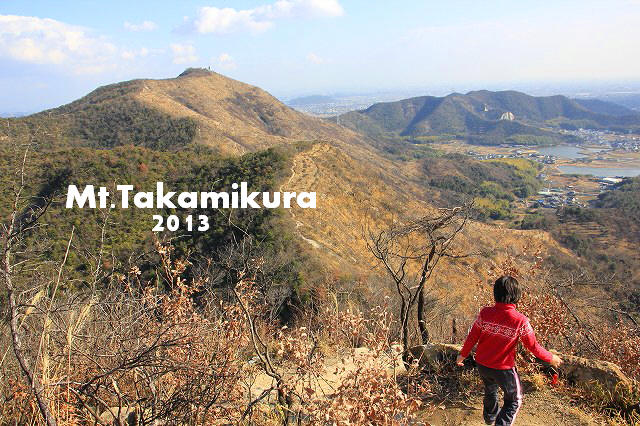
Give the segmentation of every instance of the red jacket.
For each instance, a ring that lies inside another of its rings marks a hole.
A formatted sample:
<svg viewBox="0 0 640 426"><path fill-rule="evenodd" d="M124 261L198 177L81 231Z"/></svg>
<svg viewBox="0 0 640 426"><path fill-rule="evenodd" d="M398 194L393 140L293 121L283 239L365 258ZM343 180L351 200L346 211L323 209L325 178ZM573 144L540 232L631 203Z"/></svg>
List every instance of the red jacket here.
<svg viewBox="0 0 640 426"><path fill-rule="evenodd" d="M475 359L477 363L490 368L503 370L513 368L515 364L515 356L518 341L522 342L525 347L536 357L546 362L550 362L553 355L537 343L534 332L527 317L516 310L516 306L512 304L497 303L493 306L483 308L471 328L461 351L460 355L466 358L477 343Z"/></svg>

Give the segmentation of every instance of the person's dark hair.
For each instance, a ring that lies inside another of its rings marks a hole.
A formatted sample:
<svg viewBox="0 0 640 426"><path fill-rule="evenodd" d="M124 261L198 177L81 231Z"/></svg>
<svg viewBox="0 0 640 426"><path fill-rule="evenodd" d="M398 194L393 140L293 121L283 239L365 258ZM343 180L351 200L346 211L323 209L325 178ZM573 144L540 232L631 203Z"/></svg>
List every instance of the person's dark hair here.
<svg viewBox="0 0 640 426"><path fill-rule="evenodd" d="M493 289L494 297L495 301L499 303L503 303L514 304L518 303L521 297L521 290L518 281L514 278L510 276L502 276L495 281Z"/></svg>

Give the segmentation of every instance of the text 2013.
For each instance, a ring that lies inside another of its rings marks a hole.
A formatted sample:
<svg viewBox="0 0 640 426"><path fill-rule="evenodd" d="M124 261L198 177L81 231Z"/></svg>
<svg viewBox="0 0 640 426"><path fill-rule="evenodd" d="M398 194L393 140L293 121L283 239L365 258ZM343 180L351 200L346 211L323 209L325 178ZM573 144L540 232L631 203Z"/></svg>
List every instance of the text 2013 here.
<svg viewBox="0 0 640 426"><path fill-rule="evenodd" d="M152 230L154 232L160 232L166 230L173 232L181 228L185 229L190 232L194 230L201 232L207 231L210 227L209 223L209 219L207 215L199 215L195 216L189 215L181 219L178 215L169 215L166 219L161 215L153 215L153 219L156 223Z"/></svg>

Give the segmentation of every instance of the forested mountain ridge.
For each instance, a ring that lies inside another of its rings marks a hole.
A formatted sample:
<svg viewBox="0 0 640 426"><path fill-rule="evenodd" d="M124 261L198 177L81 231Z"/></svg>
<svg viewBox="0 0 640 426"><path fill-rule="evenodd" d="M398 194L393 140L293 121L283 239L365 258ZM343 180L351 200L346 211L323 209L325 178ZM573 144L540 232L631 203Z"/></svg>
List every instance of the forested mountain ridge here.
<svg viewBox="0 0 640 426"><path fill-rule="evenodd" d="M25 126L47 130L48 144L86 146L105 148L130 144L165 150L179 149L190 143L204 144L225 155L236 155L302 140L319 139L352 139L356 136L346 129L303 114L288 107L263 90L204 69L188 69L177 77L163 80L139 79L104 86L69 104L25 117L11 119L9 125L17 132Z"/></svg>
<svg viewBox="0 0 640 426"><path fill-rule="evenodd" d="M596 103L580 102L561 96L536 97L515 91L494 92L481 90L464 94L454 93L443 97L425 96L412 98L394 102L377 103L364 110L350 112L340 116L340 121L346 126L373 136L394 135L409 137L449 136L463 138L475 143L496 144L507 142L534 144L550 144L569 140L568 135L561 135L554 131L560 128L575 129L580 127L602 129L640 128L640 114L628 109L628 115L621 115L621 107L603 102ZM616 112L616 114L606 114L602 111Z"/></svg>

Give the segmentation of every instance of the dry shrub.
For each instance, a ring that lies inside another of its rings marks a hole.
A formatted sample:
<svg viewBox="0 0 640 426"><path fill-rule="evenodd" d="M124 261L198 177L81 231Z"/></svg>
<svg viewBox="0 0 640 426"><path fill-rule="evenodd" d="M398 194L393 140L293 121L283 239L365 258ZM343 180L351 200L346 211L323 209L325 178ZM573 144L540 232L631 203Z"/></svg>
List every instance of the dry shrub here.
<svg viewBox="0 0 640 426"><path fill-rule="evenodd" d="M609 361L618 365L629 376L635 379L640 379L640 330L635 326L621 321L614 323L600 320L594 328L584 321L578 322L571 314L558 295L547 287L528 291L524 296L519 308L524 314L528 316L540 342L562 352Z"/></svg>
<svg viewBox="0 0 640 426"><path fill-rule="evenodd" d="M313 398L314 393L309 388L308 417L312 425L324 423L339 425L366 424L406 424L411 421L414 413L420 406L420 399L414 396L409 396L403 392L394 376L379 366L374 359L364 361L357 361L355 370L346 373L337 388L335 394L329 398L319 397Z"/></svg>
<svg viewBox="0 0 640 426"><path fill-rule="evenodd" d="M532 387L533 390L538 391L542 390L547 387L547 380L546 376L540 373L533 373L528 376L529 382Z"/></svg>
<svg viewBox="0 0 640 426"><path fill-rule="evenodd" d="M306 382L303 390L304 417L312 424L333 424L338 425L361 424L407 424L414 418L414 414L421 405L421 398L417 390L425 391L416 384L411 388L401 386L396 369L401 366L401 346L390 341L392 316L386 306L375 306L365 315L358 311L348 310L324 316L324 329L330 331L330 337L349 346L357 344L361 347L353 351L351 356L343 358L338 365L331 367L338 378L334 391L328 395L322 394L322 387L319 382Z"/></svg>
<svg viewBox="0 0 640 426"><path fill-rule="evenodd" d="M41 379L49 405L59 424L117 423L150 424L157 421L172 424L281 424L294 420L303 424L407 424L420 405L417 391L421 386L401 387L396 372L400 352L390 339L393 320L386 306L375 307L367 312L334 309L307 319L312 326L280 327L271 320L265 298L253 278L261 266L261 259L252 259L249 273L239 273L232 298L228 292L206 293L204 279L188 280L183 278L189 266L189 261L172 258L172 247L157 243L156 249L160 262L152 280L144 280L140 270L134 266L124 274L116 274L110 287L95 293L77 294L64 298L39 297L32 313L25 318L24 339L28 342L36 373ZM3 365L3 376L13 379L2 387L4 402L0 410L2 421L14 420L18 423L42 424L31 390L16 375ZM265 378L270 367L279 381L258 396L251 391L259 377ZM333 347L332 352L342 356L342 361L330 360L318 349L320 340ZM250 323L254 324L255 334L265 346L253 346ZM273 354L262 360L258 355Z"/></svg>
<svg viewBox="0 0 640 426"><path fill-rule="evenodd" d="M3 424L10 419L16 424L28 424L34 413L37 413L37 408L29 387L18 377L7 377L5 385L1 388L2 394L2 403L0 406L0 420Z"/></svg>
<svg viewBox="0 0 640 426"><path fill-rule="evenodd" d="M241 379L245 373L243 352L247 346L247 335L240 312L234 304L213 303L203 306L196 305L194 294L202 289L202 282L187 282L181 277L188 265L185 261L171 260L171 248L157 245L162 264L158 275L163 286L140 282L138 268L132 268L127 275L119 275L111 288L82 300L76 297L57 302L58 306L43 318L30 317L30 326L44 328L42 343L38 343L37 334L28 336L32 351L39 354L36 359L51 408L60 424L76 424L99 421L121 421L126 418L144 425L159 419L171 422L191 422L206 424L215 420L239 418L243 391ZM14 403L3 406L5 418L10 418L11 411L26 407L32 420L38 417L31 404L20 400L25 391L14 392Z"/></svg>
<svg viewBox="0 0 640 426"><path fill-rule="evenodd" d="M627 374L637 380L640 380L640 331L637 327L631 326L625 323L619 322L617 325L608 327L599 334L599 344L604 359L618 364L623 370Z"/></svg>
<svg viewBox="0 0 640 426"><path fill-rule="evenodd" d="M640 385L636 380L629 385L621 383L612 391L608 389L598 382L592 382L587 386L583 386L575 390L575 394L583 401L587 402L589 406L597 412L606 414L609 416L611 424L636 426L640 425Z"/></svg>
<svg viewBox="0 0 640 426"><path fill-rule="evenodd" d="M535 332L537 340L542 344L546 345L559 349L564 345L564 336L567 336L574 325L574 321L561 301L551 292L545 288L534 288L529 290L523 295L521 303L518 305L518 309L528 317Z"/></svg>

